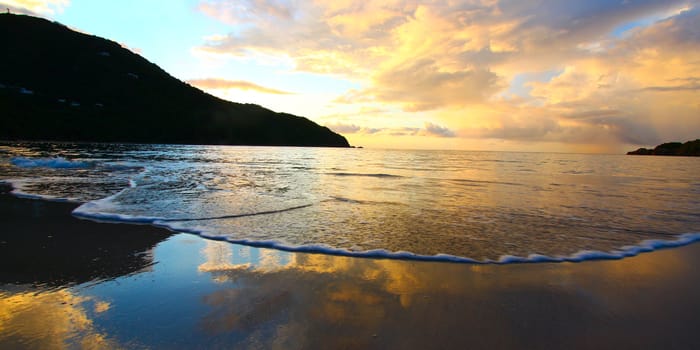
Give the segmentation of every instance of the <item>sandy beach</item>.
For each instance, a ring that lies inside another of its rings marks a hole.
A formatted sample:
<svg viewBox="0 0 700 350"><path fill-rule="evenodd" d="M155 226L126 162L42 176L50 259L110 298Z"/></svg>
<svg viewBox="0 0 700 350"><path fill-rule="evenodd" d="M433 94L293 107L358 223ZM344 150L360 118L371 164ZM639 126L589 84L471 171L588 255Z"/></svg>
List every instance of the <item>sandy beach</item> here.
<svg viewBox="0 0 700 350"><path fill-rule="evenodd" d="M19 199L3 193L0 197L0 261L0 348L48 349L53 348L116 348L397 349L423 348L440 349L540 349L563 348L586 349L692 349L700 347L700 339L695 332L700 321L700 244L648 253L624 260L500 265L478 265L355 258L276 251L207 240L194 235L174 233L146 226L99 223L76 219L70 215L73 204Z"/></svg>

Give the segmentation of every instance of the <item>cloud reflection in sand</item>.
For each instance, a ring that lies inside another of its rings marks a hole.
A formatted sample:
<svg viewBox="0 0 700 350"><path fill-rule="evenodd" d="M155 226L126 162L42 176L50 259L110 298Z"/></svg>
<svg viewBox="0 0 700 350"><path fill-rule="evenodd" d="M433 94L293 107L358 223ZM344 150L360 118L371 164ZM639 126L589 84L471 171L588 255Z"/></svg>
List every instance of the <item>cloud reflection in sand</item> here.
<svg viewBox="0 0 700 350"><path fill-rule="evenodd" d="M67 289L40 291L33 290L14 292L6 291L4 287L0 291L0 344L7 348L57 349L66 347L87 349L120 348L118 344L107 335L96 328L91 317L109 310L110 306L108 302L76 294Z"/></svg>
<svg viewBox="0 0 700 350"><path fill-rule="evenodd" d="M616 313L636 314L657 313L662 310L639 308L639 303L659 293L657 287L676 281L691 270L681 257L662 251L620 261L604 261L581 264L532 264L501 266L490 266L347 258L329 255L302 254L260 249L242 258L238 246L222 242L207 242L205 263L200 266L200 271L210 273L213 280L230 284L230 288L220 289L201 298L211 310L200 321L201 330L211 335L236 334L243 337L239 346L273 348L317 348L331 342L341 348L380 348L388 345L414 347L480 344L508 347L518 345L511 340L528 338L553 340L553 344L564 344L585 336L603 337L603 334L566 334L572 326L600 330L599 325L608 323L614 328ZM629 298L629 294L614 292L620 285L647 290L638 298ZM424 337L405 336L425 333ZM657 259L663 259L663 269Z"/></svg>

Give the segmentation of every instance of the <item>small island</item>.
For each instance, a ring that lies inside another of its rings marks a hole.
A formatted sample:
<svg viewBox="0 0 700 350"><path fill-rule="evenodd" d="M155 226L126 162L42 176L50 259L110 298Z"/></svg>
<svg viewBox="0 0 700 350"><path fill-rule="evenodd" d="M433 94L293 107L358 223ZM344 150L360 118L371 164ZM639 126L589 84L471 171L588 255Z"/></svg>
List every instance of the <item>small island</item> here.
<svg viewBox="0 0 700 350"><path fill-rule="evenodd" d="M670 142L661 144L652 149L640 148L634 151L627 152L627 155L650 155L673 156L700 156L700 139L696 139L696 140L683 143L679 142Z"/></svg>

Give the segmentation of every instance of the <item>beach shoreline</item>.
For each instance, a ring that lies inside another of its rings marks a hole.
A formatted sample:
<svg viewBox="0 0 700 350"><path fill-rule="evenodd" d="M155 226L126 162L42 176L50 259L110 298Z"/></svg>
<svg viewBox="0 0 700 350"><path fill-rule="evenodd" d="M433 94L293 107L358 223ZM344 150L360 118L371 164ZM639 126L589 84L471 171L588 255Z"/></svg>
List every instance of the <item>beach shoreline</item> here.
<svg viewBox="0 0 700 350"><path fill-rule="evenodd" d="M96 223L69 216L73 204L23 199L4 194L0 198L3 215L1 303L7 309L1 321L0 347L44 348L57 339L66 346L89 343L98 347L189 348L193 347L292 348L322 348L329 345L339 348L582 348L698 348L700 341L693 332L700 319L700 304L696 297L700 291L700 244L667 249L620 260L531 264L481 265L360 258L286 252L206 240L194 235L173 233L147 226ZM64 333L37 320L28 322L29 315L56 312L80 316L57 321ZM11 237L29 234L33 237L27 241ZM102 232L98 240L88 238Z"/></svg>

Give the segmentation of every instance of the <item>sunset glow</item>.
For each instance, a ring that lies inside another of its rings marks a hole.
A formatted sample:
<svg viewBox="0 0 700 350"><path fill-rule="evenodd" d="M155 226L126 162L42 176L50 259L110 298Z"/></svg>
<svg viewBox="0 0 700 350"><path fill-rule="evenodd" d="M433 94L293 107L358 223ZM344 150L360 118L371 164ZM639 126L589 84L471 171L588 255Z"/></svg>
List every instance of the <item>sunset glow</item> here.
<svg viewBox="0 0 700 350"><path fill-rule="evenodd" d="M375 2L324 0L249 0L127 1L113 2L78 0L0 0L1 5L16 13L27 13L53 19L77 30L114 40L149 59L177 78L226 100L258 104L274 110L304 116L347 137L351 144L377 148L461 149L615 153L669 141L685 141L700 137L700 1L652 0L607 1L501 0L431 1L423 3L401 0Z"/></svg>

